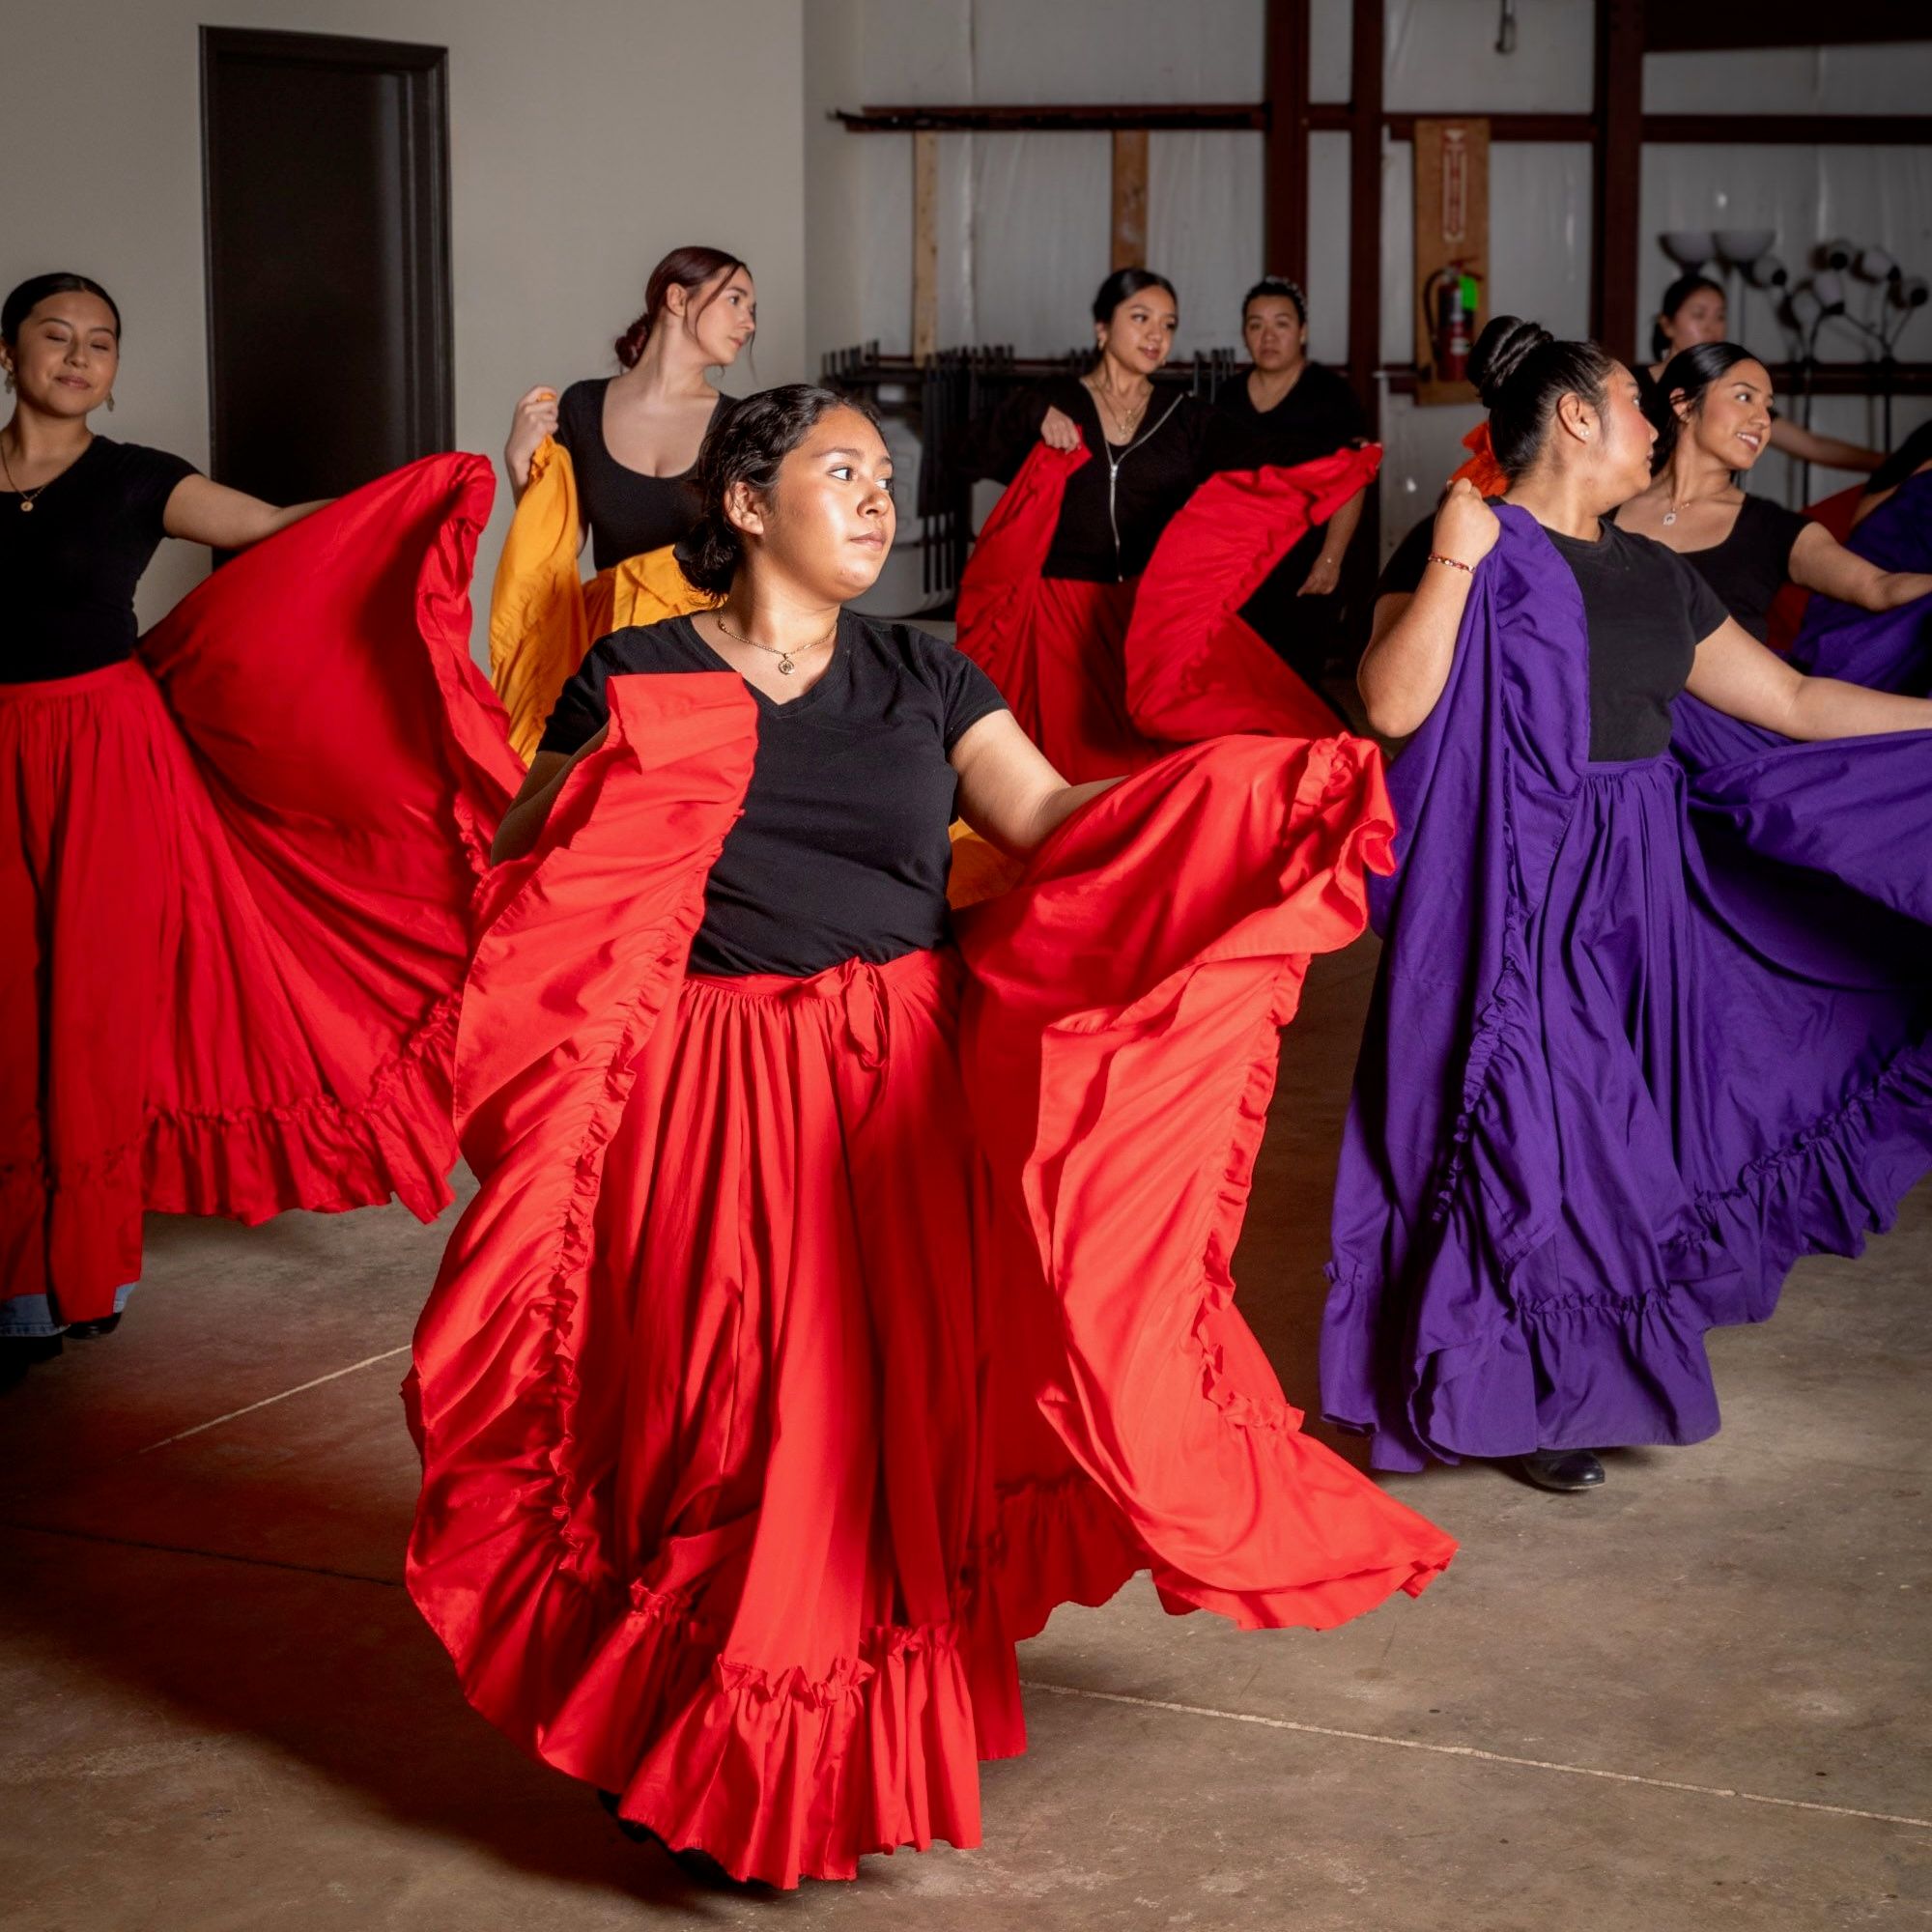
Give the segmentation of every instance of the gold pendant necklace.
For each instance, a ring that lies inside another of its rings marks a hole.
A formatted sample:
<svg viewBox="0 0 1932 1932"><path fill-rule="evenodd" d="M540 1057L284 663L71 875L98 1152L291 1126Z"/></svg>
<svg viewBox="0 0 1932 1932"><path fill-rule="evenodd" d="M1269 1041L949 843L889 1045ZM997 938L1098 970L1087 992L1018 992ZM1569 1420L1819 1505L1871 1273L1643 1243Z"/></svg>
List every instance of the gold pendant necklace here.
<svg viewBox="0 0 1932 1932"><path fill-rule="evenodd" d="M735 640L774 655L778 660L777 668L781 674L789 675L796 669L792 653L788 648L768 644L734 632L720 612L714 611L713 614L722 632ZM825 637L797 648L797 656L802 656L831 642L837 634L838 622L836 617L834 625Z"/></svg>
<svg viewBox="0 0 1932 1932"><path fill-rule="evenodd" d="M19 508L23 514L31 513L38 498L57 477L50 478L32 492L23 491L18 488L5 455L4 446L0 444L0 471L4 471L9 488L19 497Z"/></svg>
<svg viewBox="0 0 1932 1932"><path fill-rule="evenodd" d="M1147 397L1142 399L1138 408L1129 417L1118 412L1111 398L1103 394L1096 383L1090 380L1085 384L1123 442L1131 442L1140 423L1144 419L1151 394L1151 385Z"/></svg>

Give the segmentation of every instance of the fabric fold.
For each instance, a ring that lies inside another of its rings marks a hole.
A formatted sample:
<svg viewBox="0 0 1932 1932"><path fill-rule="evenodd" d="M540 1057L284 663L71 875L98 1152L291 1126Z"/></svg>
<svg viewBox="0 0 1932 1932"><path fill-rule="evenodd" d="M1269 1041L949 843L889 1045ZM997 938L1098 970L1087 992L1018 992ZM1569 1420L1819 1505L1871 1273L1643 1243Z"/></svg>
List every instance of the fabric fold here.
<svg viewBox="0 0 1932 1932"><path fill-rule="evenodd" d="M1239 616L1240 608L1311 525L1327 519L1375 475L1380 450L1346 450L1295 468L1215 474L1204 483L1162 534L1143 577L1120 582L1094 582L1043 576L1068 478L1093 458L1086 448L1062 452L1042 443L1033 449L986 521L961 578L957 640L997 685L1024 730L1070 782L1083 782L1143 769L1179 745L1239 732L1321 737L1337 729L1337 716Z"/></svg>
<svg viewBox="0 0 1932 1932"><path fill-rule="evenodd" d="M644 554L581 582L582 515L571 458L562 445L546 436L531 458L529 482L516 507L493 585L489 639L491 679L507 715L510 746L526 765L533 757L557 696L595 640L621 628L647 625L715 605L717 599L693 587L684 578L670 547Z"/></svg>
<svg viewBox="0 0 1932 1932"><path fill-rule="evenodd" d="M1444 695L1393 771L1400 867L1374 895L1385 944L1343 1143L1322 1347L1323 1407L1336 1423L1370 1433L1378 1466L1417 1469L1432 1460L1700 1439L1719 1425L1701 1337L1711 1325L1766 1318L1792 1261L1809 1251L1854 1253L1932 1162L1924 1081L1932 998L1932 887L1922 856L1932 830L1932 734L1794 746L1681 697L1671 756L1612 766L1588 762L1587 645L1576 581L1532 519L1505 503L1499 543L1478 574Z"/></svg>
<svg viewBox="0 0 1932 1932"><path fill-rule="evenodd" d="M4 1075L8 1143L0 1151L0 1242L10 1293L53 1294L68 1321L109 1314L117 1287L139 1277L141 1215L152 1209L262 1221L290 1208L340 1210L397 1198L427 1219L450 1199L449 1065L473 891L517 774L495 701L468 658L469 576L494 486L481 458L430 458L353 494L235 558L156 627L133 662L87 676L0 690L0 754L13 774L0 839L11 1009L38 1021L11 1030Z"/></svg>

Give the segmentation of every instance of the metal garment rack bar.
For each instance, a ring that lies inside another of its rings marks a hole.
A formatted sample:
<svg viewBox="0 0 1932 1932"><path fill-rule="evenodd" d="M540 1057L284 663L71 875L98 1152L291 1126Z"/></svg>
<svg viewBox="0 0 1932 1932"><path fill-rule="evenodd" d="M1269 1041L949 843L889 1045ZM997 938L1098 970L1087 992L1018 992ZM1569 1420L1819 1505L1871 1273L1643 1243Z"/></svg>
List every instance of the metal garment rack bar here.
<svg viewBox="0 0 1932 1932"><path fill-rule="evenodd" d="M1151 103L1115 106L1093 105L969 106L867 106L857 110L833 110L831 114L850 131L861 133L955 132L1254 130L1266 131L1269 109L1263 103Z"/></svg>

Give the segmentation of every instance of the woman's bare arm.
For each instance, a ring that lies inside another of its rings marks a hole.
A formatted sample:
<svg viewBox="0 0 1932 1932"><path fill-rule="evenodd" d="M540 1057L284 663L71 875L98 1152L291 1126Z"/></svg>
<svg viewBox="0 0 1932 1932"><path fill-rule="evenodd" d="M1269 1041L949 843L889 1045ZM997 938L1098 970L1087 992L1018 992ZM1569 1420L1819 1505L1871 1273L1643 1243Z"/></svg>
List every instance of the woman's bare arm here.
<svg viewBox="0 0 1932 1932"><path fill-rule="evenodd" d="M1325 527L1322 545L1303 582L1298 588L1297 595L1330 594L1338 587L1343 561L1361 520L1366 489L1349 498L1337 511Z"/></svg>
<svg viewBox="0 0 1932 1932"><path fill-rule="evenodd" d="M1009 711L1002 710L980 720L960 736L950 758L958 779L959 812L969 826L1001 849L1017 856L1034 850L1080 806L1120 781L1117 778L1070 786L1026 736Z"/></svg>
<svg viewBox="0 0 1932 1932"><path fill-rule="evenodd" d="M283 508L196 475L183 478L170 495L164 510L163 526L168 535L221 550L242 550L280 531L326 505L327 498Z"/></svg>
<svg viewBox="0 0 1932 1932"><path fill-rule="evenodd" d="M1789 566L1792 579L1804 586L1867 611L1888 611L1932 594L1932 574L1884 571L1838 543L1822 526L1812 524L1799 536L1791 552Z"/></svg>
<svg viewBox="0 0 1932 1932"><path fill-rule="evenodd" d="M494 864L524 857L536 845L557 795L575 763L604 743L610 727L606 724L573 753L540 751L534 756L525 781L506 811L493 841L490 857Z"/></svg>
<svg viewBox="0 0 1932 1932"><path fill-rule="evenodd" d="M1439 508L1432 533L1432 553L1457 562L1430 561L1414 595L1405 601L1389 596L1378 600L1375 634L1358 668L1357 682L1372 726L1386 737L1409 736L1428 717L1445 689L1473 577L1473 569L1493 547L1501 528L1497 518L1469 481L1454 482Z"/></svg>
<svg viewBox="0 0 1932 1932"><path fill-rule="evenodd" d="M1932 729L1932 699L1881 692L1840 680L1804 675L1752 638L1733 619L1699 643L1687 691L1716 709L1796 740L1811 741Z"/></svg>
<svg viewBox="0 0 1932 1932"><path fill-rule="evenodd" d="M1780 415L1773 420L1770 439L1772 446L1804 462L1823 467L1867 473L1878 469L1885 459L1882 452L1815 433Z"/></svg>

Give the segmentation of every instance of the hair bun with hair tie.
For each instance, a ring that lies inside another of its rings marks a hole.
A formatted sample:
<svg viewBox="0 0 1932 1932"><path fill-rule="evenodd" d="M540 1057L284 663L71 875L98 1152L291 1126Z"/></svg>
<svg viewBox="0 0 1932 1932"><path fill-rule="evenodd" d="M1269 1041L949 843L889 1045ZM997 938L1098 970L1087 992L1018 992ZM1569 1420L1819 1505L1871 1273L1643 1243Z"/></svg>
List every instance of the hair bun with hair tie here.
<svg viewBox="0 0 1932 1932"><path fill-rule="evenodd" d="M1501 394L1527 358L1539 349L1555 340L1551 332L1540 325L1515 316L1505 315L1492 318L1480 334L1469 358L1468 375L1486 407L1493 411Z"/></svg>

